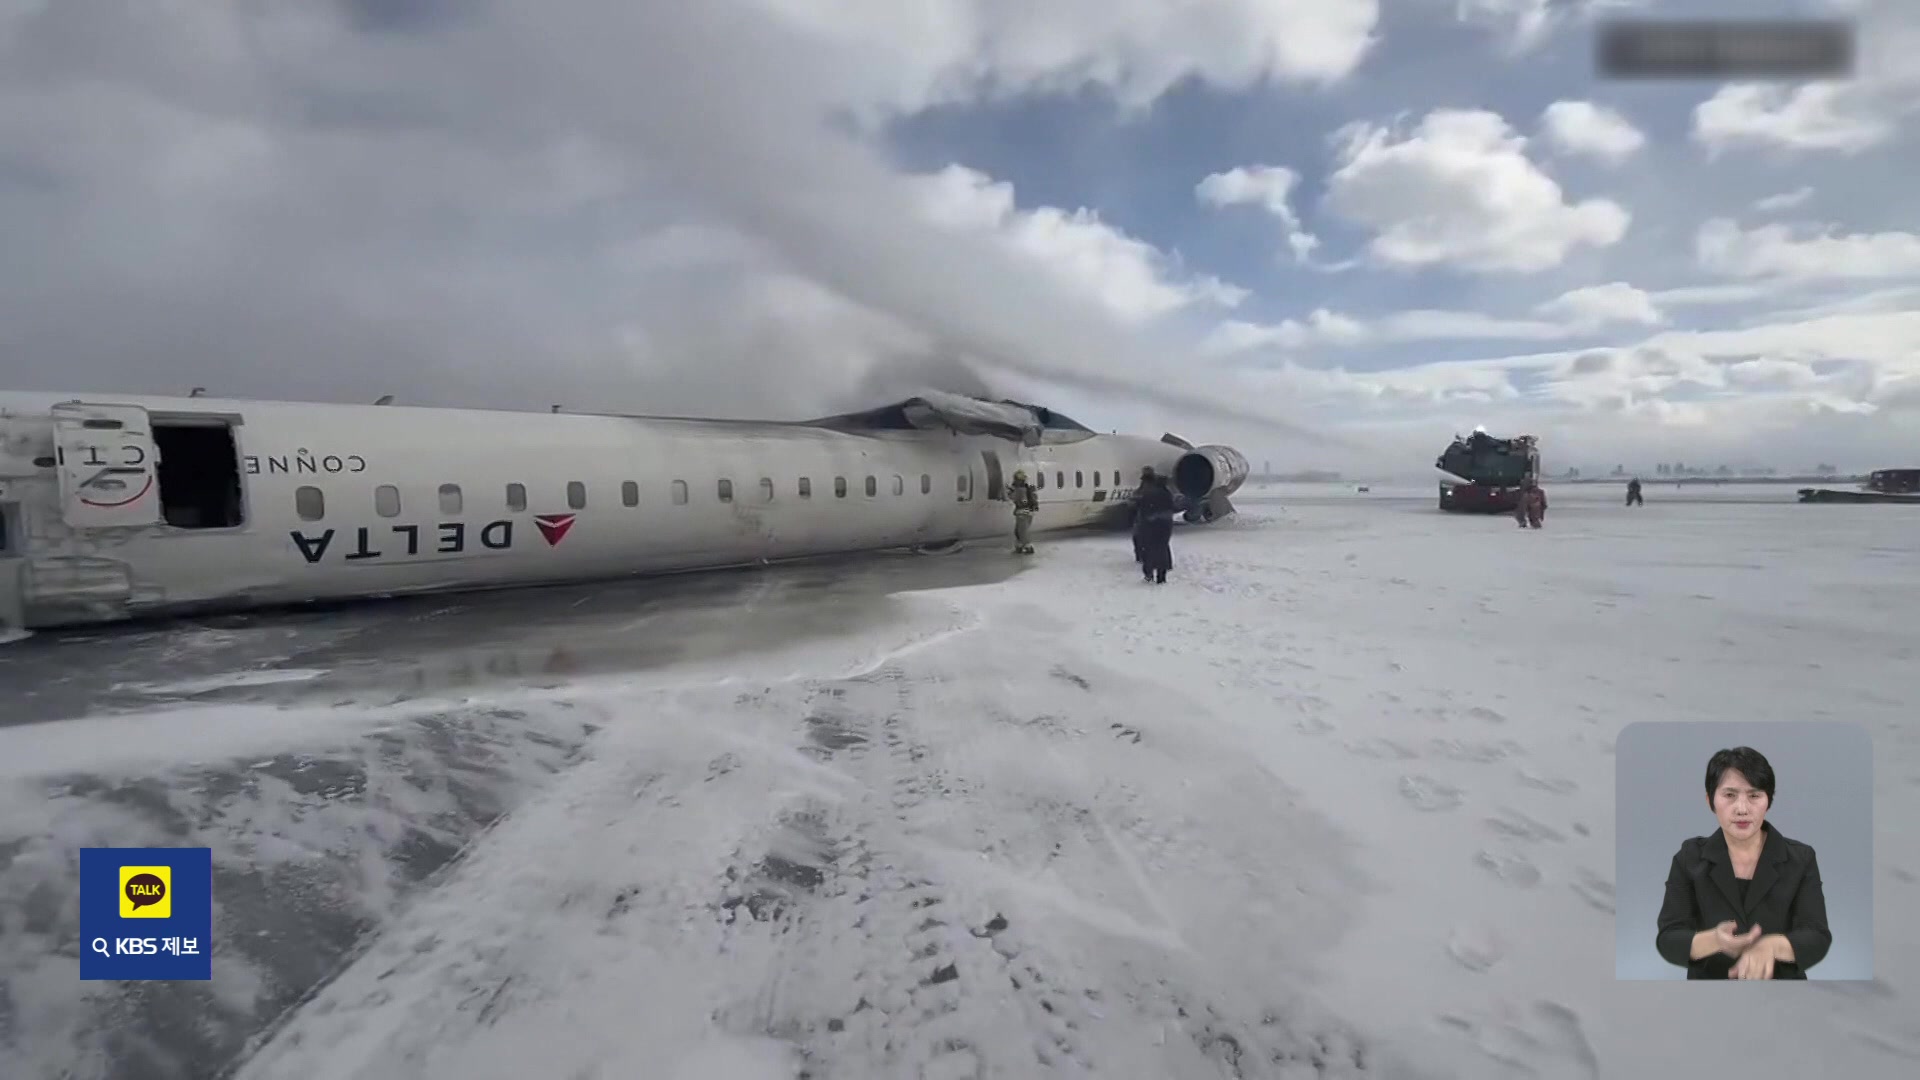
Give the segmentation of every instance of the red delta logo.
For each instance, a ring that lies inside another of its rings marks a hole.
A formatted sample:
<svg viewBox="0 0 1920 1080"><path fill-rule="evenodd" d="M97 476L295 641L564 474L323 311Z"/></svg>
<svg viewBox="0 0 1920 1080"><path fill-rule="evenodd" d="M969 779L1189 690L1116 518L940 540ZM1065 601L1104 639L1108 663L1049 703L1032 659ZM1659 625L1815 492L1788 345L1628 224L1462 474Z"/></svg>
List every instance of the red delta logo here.
<svg viewBox="0 0 1920 1080"><path fill-rule="evenodd" d="M550 546L555 546L565 538L575 522L576 514L559 514L536 515L534 521L540 532Z"/></svg>

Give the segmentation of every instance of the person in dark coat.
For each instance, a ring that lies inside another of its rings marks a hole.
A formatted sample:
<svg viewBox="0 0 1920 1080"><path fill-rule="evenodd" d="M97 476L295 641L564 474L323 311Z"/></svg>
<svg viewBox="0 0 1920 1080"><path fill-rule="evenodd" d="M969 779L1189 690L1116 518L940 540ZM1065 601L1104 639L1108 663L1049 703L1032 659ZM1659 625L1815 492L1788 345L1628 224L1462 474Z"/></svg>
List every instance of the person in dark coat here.
<svg viewBox="0 0 1920 1080"><path fill-rule="evenodd" d="M1133 550L1137 564L1144 565L1146 557L1147 515L1141 510L1140 498L1153 484L1156 474L1151 466L1147 466L1142 469L1133 501L1131 527Z"/></svg>
<svg viewBox="0 0 1920 1080"><path fill-rule="evenodd" d="M1145 483L1136 501L1136 513L1143 519L1141 541L1143 558L1141 564L1144 579L1159 584L1164 584L1172 567L1171 538L1174 526L1175 499L1165 477L1156 475L1150 483Z"/></svg>
<svg viewBox="0 0 1920 1080"><path fill-rule="evenodd" d="M1638 477L1630 479L1627 486L1626 501L1627 506L1643 505L1644 501L1642 493L1642 486Z"/></svg>
<svg viewBox="0 0 1920 1080"><path fill-rule="evenodd" d="M1720 827L1709 834L1684 840L1673 858L1657 923L1655 946L1661 958L1686 969L1689 980L1806 980L1808 970L1826 958L1834 937L1827 916L1821 875L1813 846L1784 837L1766 817L1772 807L1777 778L1761 752L1745 746L1719 750L1709 760L1705 778L1706 800Z"/></svg>

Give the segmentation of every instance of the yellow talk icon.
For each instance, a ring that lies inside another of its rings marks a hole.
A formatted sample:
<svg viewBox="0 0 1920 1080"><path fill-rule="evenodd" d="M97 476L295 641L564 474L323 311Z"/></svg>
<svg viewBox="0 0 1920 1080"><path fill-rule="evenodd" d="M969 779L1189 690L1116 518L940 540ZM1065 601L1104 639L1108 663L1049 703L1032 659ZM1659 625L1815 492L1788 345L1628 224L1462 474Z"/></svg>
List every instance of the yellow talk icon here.
<svg viewBox="0 0 1920 1080"><path fill-rule="evenodd" d="M119 872L120 892L119 913L122 918L146 918L167 919L171 917L171 866L122 866Z"/></svg>

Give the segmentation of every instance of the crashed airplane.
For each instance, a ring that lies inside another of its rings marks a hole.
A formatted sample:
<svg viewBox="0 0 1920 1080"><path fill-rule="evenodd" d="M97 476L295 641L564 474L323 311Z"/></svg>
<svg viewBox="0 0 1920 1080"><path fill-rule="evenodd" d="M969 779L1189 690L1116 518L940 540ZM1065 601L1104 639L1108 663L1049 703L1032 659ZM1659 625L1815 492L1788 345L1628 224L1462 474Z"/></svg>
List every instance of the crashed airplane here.
<svg viewBox="0 0 1920 1080"><path fill-rule="evenodd" d="M176 398L0 393L0 631L362 598L507 587L687 571L902 547L937 548L1011 533L1006 487L1015 470L1025 470L1040 490L1035 532L1119 525L1143 466L1171 475L1189 522L1223 517L1249 470L1245 457L1228 447L1097 433L1055 412L1026 404L929 393L880 409L797 422Z"/></svg>

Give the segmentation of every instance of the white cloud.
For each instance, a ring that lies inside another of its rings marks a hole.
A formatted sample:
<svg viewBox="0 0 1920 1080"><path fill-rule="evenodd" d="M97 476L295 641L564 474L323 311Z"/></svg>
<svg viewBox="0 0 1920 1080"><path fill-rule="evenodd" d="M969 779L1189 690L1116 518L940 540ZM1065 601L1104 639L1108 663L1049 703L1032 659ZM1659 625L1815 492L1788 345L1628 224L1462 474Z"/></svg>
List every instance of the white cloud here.
<svg viewBox="0 0 1920 1080"><path fill-rule="evenodd" d="M1402 414L1424 415L1436 407L1516 400L1521 394L1512 381L1509 370L1496 364L1443 362L1376 372L1356 372L1341 368L1309 367L1291 363L1251 376L1256 386L1264 382L1276 394L1315 405L1333 404L1345 410L1359 410L1361 415Z"/></svg>
<svg viewBox="0 0 1920 1080"><path fill-rule="evenodd" d="M1920 309L1920 284L1903 284L1861 292L1855 283L1841 279L1838 283L1841 287L1832 298L1793 307L1777 309L1750 321L1801 321L1840 315L1895 312ZM1774 279L1780 284L1795 292L1806 292L1806 283L1790 279Z"/></svg>
<svg viewBox="0 0 1920 1080"><path fill-rule="evenodd" d="M1547 456L1565 464L1627 463L1641 467L1656 459L1720 455L1789 467L1807 467L1817 460L1840 460L1846 468L1880 463L1912 443L1920 417L1920 311L1888 312L1779 321L1734 331L1667 331L1606 347L1461 360L1366 372L1288 363L1258 374L1272 392L1313 411L1331 410L1404 443L1409 453L1427 448L1435 429L1460 429L1487 418L1485 404L1496 404L1501 430L1544 430Z"/></svg>
<svg viewBox="0 0 1920 1080"><path fill-rule="evenodd" d="M1912 61L1920 46L1920 6L1906 0L1831 0L1856 24L1856 69L1846 79L1817 81L1794 86L1758 83L1726 84L1693 111L1693 136L1714 155L1741 148L1770 149L1786 153L1828 152L1851 155L1888 143L1910 128L1914 115L1920 112L1920 69Z"/></svg>
<svg viewBox="0 0 1920 1080"><path fill-rule="evenodd" d="M157 18L143 4L51 5L0 44L0 107L8 177L0 186L0 322L10 343L40 358L25 379L152 392L199 384L238 394L503 405L565 401L712 415L796 415L874 403L870 374L898 369L900 351L936 354L948 363L924 383L948 386L977 371L1026 371L1068 386L1287 429L1284 407L1213 385L1167 386L1164 362L1192 338L1138 318L1192 303L1229 304L1244 294L1211 278L1192 279L1088 212L995 210L985 197L978 228L943 228L930 220L924 184L830 121L848 98L848 50L720 2L644 10L602 0L559 0L538 7L422 5L411 30L352 22L344 5L190 5L196 19ZM740 253L671 233L653 250L638 238L691 222L744 236ZM179 112L228 166L182 168ZM829 295L861 315L824 317L799 299ZM265 142L226 139L221 125L256 126Z"/></svg>
<svg viewBox="0 0 1920 1080"><path fill-rule="evenodd" d="M1211 332L1201 345L1202 351L1217 355L1268 349L1292 350L1320 345L1351 345L1376 340L1376 331L1355 319L1323 308L1314 310L1304 321L1289 319L1277 324L1268 325L1239 320L1225 320Z"/></svg>
<svg viewBox="0 0 1920 1080"><path fill-rule="evenodd" d="M1540 305L1536 310L1545 315L1558 316L1577 326L1596 326L1618 322L1657 325L1665 320L1649 293L1624 283L1615 282L1602 285L1577 288Z"/></svg>
<svg viewBox="0 0 1920 1080"><path fill-rule="evenodd" d="M1559 185L1525 156L1526 142L1499 115L1487 111L1443 109L1430 112L1415 129L1401 137L1387 127L1361 123L1340 130L1339 164L1329 181L1326 206L1347 219L1377 231L1369 250L1379 262L1410 267L1449 263L1472 271L1530 272L1558 266L1576 246L1609 247L1623 237L1631 216L1618 204L1598 197L1570 204Z"/></svg>
<svg viewBox="0 0 1920 1080"><path fill-rule="evenodd" d="M1733 363L1724 368L1726 380L1729 386L1757 389L1808 389L1818 385L1820 379L1809 362L1776 358L1757 358Z"/></svg>
<svg viewBox="0 0 1920 1080"><path fill-rule="evenodd" d="M1102 88L1129 110L1146 106L1185 79L1194 78L1220 90L1242 90L1266 81L1325 82L1348 76L1373 46L1378 0L1212 0L1201 9L1177 0L1053 0L1047 3L1007 3L996 0L753 0L759 7L855 54L838 76L844 103L910 113L932 105L1034 93L1072 92L1090 86Z"/></svg>
<svg viewBox="0 0 1920 1080"><path fill-rule="evenodd" d="M1776 223L1746 230L1730 219L1713 219L1702 225L1696 237L1696 259L1705 270L1741 277L1756 278L1780 277L1799 280L1888 278L1920 274L1920 233L1890 231L1868 234L1838 234L1831 225L1812 232Z"/></svg>
<svg viewBox="0 0 1920 1080"><path fill-rule="evenodd" d="M1395 342L1435 340L1492 340L1496 339L1551 340L1572 336L1577 331L1567 324L1549 321L1504 318L1472 311L1417 309L1393 313L1379 320L1376 332L1380 340Z"/></svg>
<svg viewBox="0 0 1920 1080"><path fill-rule="evenodd" d="M1219 328L1215 341L1330 353L1358 370L1393 362L1400 343L1480 339L1615 347L1380 371L1283 368L1309 394L1243 370L1270 357L1196 364L1194 322L1217 319L1246 294L1120 230L1094 209L1021 207L1012 188L970 169L913 177L836 120L845 105L881 112L1074 88L1144 105L1183 78L1213 88L1338 76L1366 51L1375 5L1070 1L1043 9L991 0L799 4L773 19L729 1L639 8L606 0L556 0L539 6L407 4L424 29L348 24L344 4L154 5L117 1L46 5L0 34L0 237L0 321L30 380L151 391L206 384L230 393L543 407L549 400L711 415L801 415L888 401L906 380L954 388L955 356L1052 385L1069 413L1110 395L1187 413L1169 428L1214 436L1223 417L1250 418L1273 436L1302 401L1327 402L1324 419L1380 418L1431 427L1465 409L1615 441L1693 418L1738 439L1753 420L1790 417L1841 446L1868 446L1895 412L1920 420L1920 343L1893 292L1806 307L1792 333L1738 305L1791 293L1797 306L1829 297L1775 271L1724 283L1647 275L1672 289L1596 284L1535 305L1532 292L1488 310L1363 311L1349 298L1270 327L1246 315ZM1530 160L1539 155L1491 113L1413 113L1410 130L1350 127L1325 207L1370 229L1372 264L1537 271L1618 239L1628 219L1612 202L1571 198ZM1091 199L1106 187L1091 169L1131 170L1172 152L1158 124L1106 131L1020 165L1061 169L1056 186ZM1721 304L1722 339L1664 338L1662 358L1629 354L1653 318L1684 305ZM1306 237L1298 178L1265 210ZM1888 252L1835 232L1842 265L1884 264ZM1397 294L1414 281L1359 281L1353 296ZM1738 232L1727 265L1768 264ZM1291 128L1325 105L1275 121ZM1307 23L1335 10L1364 17Z"/></svg>
<svg viewBox="0 0 1920 1080"><path fill-rule="evenodd" d="M1754 202L1753 207L1758 212L1777 212L1798 207L1807 201L1813 195L1813 187L1803 186L1792 191L1761 198Z"/></svg>
<svg viewBox="0 0 1920 1080"><path fill-rule="evenodd" d="M1541 124L1546 138L1564 153L1587 155L1609 164L1621 163L1645 146L1646 138L1625 116L1615 109L1584 101L1557 101L1542 111Z"/></svg>
<svg viewBox="0 0 1920 1080"><path fill-rule="evenodd" d="M1510 54L1524 53L1542 43L1560 27L1574 21L1583 21L1611 11L1645 6L1651 0L1446 0L1454 5L1458 20L1488 27Z"/></svg>
<svg viewBox="0 0 1920 1080"><path fill-rule="evenodd" d="M1756 281L1750 282L1679 286L1658 290L1649 294L1654 303L1668 307L1697 306L1724 306L1746 304L1773 296L1785 290L1790 283L1779 281Z"/></svg>
<svg viewBox="0 0 1920 1080"><path fill-rule="evenodd" d="M1622 282L1573 290L1535 306L1540 319L1511 319L1473 311L1419 309L1395 312L1365 320L1323 308L1314 310L1304 321L1290 319L1270 326L1235 319L1223 323L1203 342L1203 351L1218 355L1265 350L1293 351L1321 347L1347 347L1443 340L1560 340L1594 334L1608 325L1624 323L1655 325L1664 320L1647 293Z"/></svg>
<svg viewBox="0 0 1920 1080"><path fill-rule="evenodd" d="M1846 84L1817 83L1793 87L1770 84L1734 84L1722 87L1713 97L1695 107L1693 136L1714 154L1745 146L1767 147L1793 152L1832 151L1854 155L1889 139L1897 128L1895 118L1875 110Z"/></svg>
<svg viewBox="0 0 1920 1080"><path fill-rule="evenodd" d="M1290 204L1290 197L1299 180L1298 174L1283 166L1255 165L1209 175L1196 186L1196 195L1203 204L1216 207L1239 205L1257 205L1282 222L1288 246L1297 261L1306 262L1320 241L1304 228L1299 217Z"/></svg>
<svg viewBox="0 0 1920 1080"><path fill-rule="evenodd" d="M1193 305L1237 306L1248 293L1208 275L1178 280L1166 257L1156 248L1100 221L1096 213L1084 208L1069 212L1053 207L1018 210L1012 185L960 165L952 165L920 180L929 220L945 228L995 234L1017 252L1044 268L1064 284L1106 305L1113 313L1130 322L1144 321Z"/></svg>
<svg viewBox="0 0 1920 1080"><path fill-rule="evenodd" d="M1520 51L1536 46L1547 34L1552 22L1551 0L1456 0L1457 17L1464 21L1475 22L1493 28L1511 50Z"/></svg>

